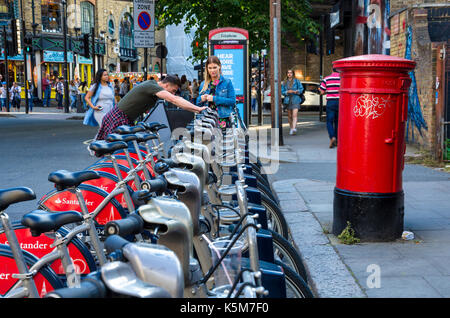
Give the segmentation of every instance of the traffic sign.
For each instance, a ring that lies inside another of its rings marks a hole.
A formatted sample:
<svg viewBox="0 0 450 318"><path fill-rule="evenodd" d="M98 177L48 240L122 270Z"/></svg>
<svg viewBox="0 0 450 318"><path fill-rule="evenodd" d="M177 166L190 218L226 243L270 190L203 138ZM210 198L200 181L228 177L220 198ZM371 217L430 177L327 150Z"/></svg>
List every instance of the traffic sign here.
<svg viewBox="0 0 450 318"><path fill-rule="evenodd" d="M151 48L155 46L154 35L154 12L155 0L133 0L134 8L133 6L134 14L134 46L142 48Z"/></svg>
<svg viewBox="0 0 450 318"><path fill-rule="evenodd" d="M151 25L151 18L148 12L144 11L140 13L138 17L138 23L142 30L147 30Z"/></svg>

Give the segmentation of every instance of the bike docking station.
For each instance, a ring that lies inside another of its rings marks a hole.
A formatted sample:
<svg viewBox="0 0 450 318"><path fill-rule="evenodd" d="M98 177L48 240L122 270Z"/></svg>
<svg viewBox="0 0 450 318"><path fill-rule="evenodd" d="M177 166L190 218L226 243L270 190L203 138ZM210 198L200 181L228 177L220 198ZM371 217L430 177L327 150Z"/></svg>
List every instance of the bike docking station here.
<svg viewBox="0 0 450 318"><path fill-rule="evenodd" d="M392 241L401 237L403 229L404 209L404 194L402 186L402 173L404 168L405 140L405 127L408 115L408 89L412 81L407 73L415 68L415 61L384 55L363 55L343 59L333 62L333 66L341 75L338 135L336 186L334 192L333 215L333 234L337 236L346 228L349 222L356 235L362 241Z"/></svg>
<svg viewBox="0 0 450 318"><path fill-rule="evenodd" d="M249 69L249 51L248 53L249 38L248 31L244 29L229 27L211 30L209 33L209 54L217 56L221 62L222 66L222 74L231 81L235 90L237 102L237 106L241 118L247 127L250 122L249 114L250 100L250 89L248 81Z"/></svg>

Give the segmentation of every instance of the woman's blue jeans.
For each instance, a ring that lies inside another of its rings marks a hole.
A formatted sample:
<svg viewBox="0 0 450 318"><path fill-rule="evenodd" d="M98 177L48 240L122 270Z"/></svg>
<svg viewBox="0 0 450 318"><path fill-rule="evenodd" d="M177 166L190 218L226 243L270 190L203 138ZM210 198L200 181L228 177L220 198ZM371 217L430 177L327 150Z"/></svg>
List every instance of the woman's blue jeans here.
<svg viewBox="0 0 450 318"><path fill-rule="evenodd" d="M70 107L72 109L76 109L77 95L70 95L71 102Z"/></svg>

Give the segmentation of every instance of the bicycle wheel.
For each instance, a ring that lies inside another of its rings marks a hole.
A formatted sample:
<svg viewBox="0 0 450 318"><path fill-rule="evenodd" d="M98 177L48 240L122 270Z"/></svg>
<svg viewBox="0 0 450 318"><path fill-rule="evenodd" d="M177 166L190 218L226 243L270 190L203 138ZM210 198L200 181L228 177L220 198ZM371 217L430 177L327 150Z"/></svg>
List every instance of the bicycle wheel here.
<svg viewBox="0 0 450 318"><path fill-rule="evenodd" d="M313 294L306 282L304 281L300 275L299 275L287 265L279 261L275 260L275 264L281 266L285 275L286 289L286 298L314 298Z"/></svg>
<svg viewBox="0 0 450 318"><path fill-rule="evenodd" d="M263 184L259 183L257 185L257 189L260 191L275 202L275 203L279 204L278 200L273 193L270 188Z"/></svg>
<svg viewBox="0 0 450 318"><path fill-rule="evenodd" d="M289 235L287 222L281 210L277 204L272 200L261 192L261 204L266 208L268 224L268 228L279 234L286 239L289 239Z"/></svg>
<svg viewBox="0 0 450 318"><path fill-rule="evenodd" d="M306 270L303 263L300 255L298 252L290 242L277 233L269 229L272 235L274 254L275 259L285 264L291 268L300 275L305 282L307 282L307 277Z"/></svg>
<svg viewBox="0 0 450 318"><path fill-rule="evenodd" d="M0 296L8 297L8 293L15 287L19 280L12 278L10 274L19 272L11 250L9 246L7 245L0 244L0 272L7 278L0 280ZM34 284L35 282L39 295L42 297L50 291L64 287L63 283L49 266L44 266L33 276ZM37 262L38 258L32 254L24 250L22 250L27 265L29 268Z"/></svg>

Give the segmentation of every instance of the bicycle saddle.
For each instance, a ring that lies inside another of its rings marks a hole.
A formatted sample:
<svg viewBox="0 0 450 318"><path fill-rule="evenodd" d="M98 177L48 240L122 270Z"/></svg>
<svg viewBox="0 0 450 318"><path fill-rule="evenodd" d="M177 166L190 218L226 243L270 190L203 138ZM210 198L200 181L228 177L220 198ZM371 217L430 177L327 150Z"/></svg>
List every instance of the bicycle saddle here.
<svg viewBox="0 0 450 318"><path fill-rule="evenodd" d="M55 183L55 186L58 191L61 191L67 188L72 187L76 187L85 181L101 178L98 172L90 170L75 172L71 172L64 170L59 170L49 174L48 179L51 182Z"/></svg>
<svg viewBox="0 0 450 318"><path fill-rule="evenodd" d="M135 134L135 135L137 139L135 139L139 142L143 142L154 139L157 139L157 136L155 134L142 132L139 132Z"/></svg>
<svg viewBox="0 0 450 318"><path fill-rule="evenodd" d="M121 125L115 129L115 133L116 132L120 134L132 134L145 131L145 128L141 126L135 126Z"/></svg>
<svg viewBox="0 0 450 318"><path fill-rule="evenodd" d="M137 138L135 134L118 134L114 133L108 135L106 140L110 142L120 141L129 142L135 140L137 140Z"/></svg>
<svg viewBox="0 0 450 318"><path fill-rule="evenodd" d="M111 154L118 150L128 148L128 144L127 143L123 141L109 142L102 140L98 141L97 141L90 144L89 148L94 151L97 157L99 157L103 156L107 154Z"/></svg>
<svg viewBox="0 0 450 318"><path fill-rule="evenodd" d="M4 211L10 204L36 199L36 196L33 190L29 188L25 187L18 187L16 188L11 188L0 190L0 211Z"/></svg>
<svg viewBox="0 0 450 318"><path fill-rule="evenodd" d="M46 232L55 231L64 225L71 223L84 221L82 214L76 211L69 211L54 213L42 210L35 210L28 213L23 216L21 222L22 224L30 229L32 236L38 236Z"/></svg>
<svg viewBox="0 0 450 318"><path fill-rule="evenodd" d="M156 122L147 123L143 122L140 122L138 125L145 127L145 129L149 130L155 133L160 130L168 127L167 125Z"/></svg>

